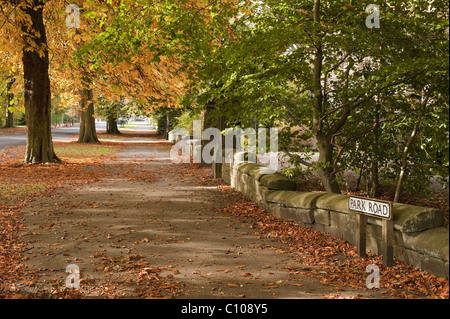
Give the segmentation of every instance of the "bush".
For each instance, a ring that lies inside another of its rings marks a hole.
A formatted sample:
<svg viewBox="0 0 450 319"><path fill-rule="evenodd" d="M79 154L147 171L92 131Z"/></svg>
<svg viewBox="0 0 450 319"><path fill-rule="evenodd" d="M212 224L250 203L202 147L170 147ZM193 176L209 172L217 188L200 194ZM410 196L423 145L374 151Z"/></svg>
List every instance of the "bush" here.
<svg viewBox="0 0 450 319"><path fill-rule="evenodd" d="M193 111L185 110L180 116L176 118L177 124L174 128L184 128L188 130L191 135L193 134L193 122L194 120L198 120L202 121L202 127L203 125L203 115L201 114L191 112Z"/></svg>
<svg viewBox="0 0 450 319"><path fill-rule="evenodd" d="M16 113L15 114L15 118L14 116L15 124L21 126L25 126L26 124L26 117L24 113L20 112Z"/></svg>
<svg viewBox="0 0 450 319"><path fill-rule="evenodd" d="M167 116L169 120L169 126L168 130L169 132L174 128L175 128L178 123L178 121L177 117L178 117L182 114L182 109L169 109L165 108L167 109L161 109L157 110L153 116L154 119L157 124L157 130L160 135L164 135L165 131Z"/></svg>

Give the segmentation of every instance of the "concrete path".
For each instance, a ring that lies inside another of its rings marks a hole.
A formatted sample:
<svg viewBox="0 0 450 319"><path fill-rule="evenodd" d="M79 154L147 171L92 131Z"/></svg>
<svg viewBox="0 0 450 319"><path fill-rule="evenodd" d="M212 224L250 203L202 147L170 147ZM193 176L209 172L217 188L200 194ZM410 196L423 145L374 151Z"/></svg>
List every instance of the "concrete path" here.
<svg viewBox="0 0 450 319"><path fill-rule="evenodd" d="M305 267L298 262L297 252L281 253L282 244L275 239L259 236L251 221L218 212L222 208L241 199L236 193L218 188L219 180L212 180L210 169L201 169L185 164L173 164L169 158L170 145L153 134L145 143L131 143L103 165L89 169L101 170L105 174L102 181L80 187L61 189L50 198L39 198L28 204L23 210L25 229L20 233L27 246L25 254L30 273L36 280L34 287L19 287L39 295L43 291L49 291L50 285L63 285L68 275L65 270L70 263L78 265L81 272L81 290L85 296L93 298L143 298L147 297L202 298L321 298L337 291L335 287L323 285L316 280L297 274L293 270ZM343 288L338 294L345 296L380 297L374 291Z"/></svg>

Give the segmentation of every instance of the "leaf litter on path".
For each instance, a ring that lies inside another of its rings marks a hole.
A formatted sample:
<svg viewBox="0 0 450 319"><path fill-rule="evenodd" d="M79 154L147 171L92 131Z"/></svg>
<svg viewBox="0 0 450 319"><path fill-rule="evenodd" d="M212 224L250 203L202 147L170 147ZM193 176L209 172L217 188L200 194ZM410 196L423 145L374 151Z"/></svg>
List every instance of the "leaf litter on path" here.
<svg viewBox="0 0 450 319"><path fill-rule="evenodd" d="M151 183L158 179L169 179L176 175L182 175L181 184L191 181L198 185L214 185L217 192L223 196L241 200L220 210L222 221L229 215L243 219L252 229L257 230L261 238L271 238L283 243L276 248L278 253L297 253L298 263L293 262L285 268L293 277L303 275L318 279L324 285L334 286L337 290L345 286L365 290L366 268L367 264L381 264L381 258L374 256L362 259L357 256L355 247L344 241L325 234L278 219L257 207L255 203L245 199L220 180L212 178L209 168L201 168L195 164L181 164L175 170L175 166L162 166L155 170L136 166L137 161L130 160L114 166L118 158L114 155L96 158L70 160L63 164L33 165L18 166L17 156L24 149L17 151L9 150L8 155L0 155L0 183L11 185L35 184L47 185L49 190L33 196L51 196L52 189L86 185L109 179L125 178L130 181ZM179 274L179 270L173 269L172 275L161 276L163 271L172 270L169 266L154 267L137 255L127 255L119 258L95 255L102 265L102 273L111 277L110 281L99 286L100 279L92 278L82 278L87 291L64 289L61 282L48 282L47 298L84 298L93 293L109 298L120 297L120 283L137 287L136 292L139 298L172 298L180 293L181 285L173 280L173 275ZM7 298L37 298L38 294L18 295L17 286L26 273L24 253L25 245L16 234L22 228L20 212L32 196L20 204L0 207L1 240L0 249L0 297ZM448 298L448 281L442 279L397 261L393 267L387 268L380 266L382 277L380 281L383 289L394 298L409 298L415 295L430 298ZM38 277L36 272L27 279L21 283L32 287ZM61 209L70 210L80 205L72 202L66 202ZM277 289L283 283L267 282L265 289ZM93 201L85 201L84 205L92 209L99 208L99 204ZM253 278L253 272L242 271L240 278ZM324 294L324 298L341 299L341 294ZM122 281L113 281L114 276L127 274ZM239 288L240 284L229 282L228 287ZM148 244L148 237L144 237L138 244ZM302 288L302 283L292 282L291 286ZM167 142L156 147L167 148ZM223 273L233 272L225 267ZM155 156L148 161L158 161ZM131 147L122 144L121 148ZM242 299L246 294L239 294ZM110 240L115 240L113 235Z"/></svg>

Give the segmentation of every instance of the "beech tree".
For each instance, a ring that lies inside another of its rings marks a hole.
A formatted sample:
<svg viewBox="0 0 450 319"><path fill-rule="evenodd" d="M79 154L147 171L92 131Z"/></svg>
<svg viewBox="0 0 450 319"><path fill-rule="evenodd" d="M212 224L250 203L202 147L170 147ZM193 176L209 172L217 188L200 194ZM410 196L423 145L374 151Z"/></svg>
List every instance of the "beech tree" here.
<svg viewBox="0 0 450 319"><path fill-rule="evenodd" d="M160 107L179 107L178 99L184 94L184 72L178 72L180 68L177 55L164 55L164 39L160 38L158 32L154 32L161 19L158 15L167 4L160 2L150 4L146 1L125 1L98 1L95 6L95 10L85 8L84 18L89 20L90 29L88 30L89 36L83 36L87 39L75 53L74 58L71 63L75 67L88 69L96 76L92 79L94 83L94 91L105 100L114 102L121 98L135 101L140 104L147 112Z"/></svg>
<svg viewBox="0 0 450 319"><path fill-rule="evenodd" d="M38 163L59 161L53 149L51 130L51 97L49 71L49 56L46 32L43 15L44 7L47 1L39 0L15 0L7 1L1 0L0 5L2 9L1 14L3 26L0 32L8 34L8 40L12 40L14 45L20 46L23 66L24 100L25 111L27 122L27 145L24 163ZM1 49L5 50L6 44L2 38Z"/></svg>
<svg viewBox="0 0 450 319"><path fill-rule="evenodd" d="M0 51L9 50L12 56L24 56L24 81L29 84L38 78L26 65L41 59L41 68L49 67L48 49L62 53L52 55L51 80L59 95L76 96L84 113L80 141L96 141L92 105L100 97L112 103L122 98L135 101L147 112L179 108L181 104L206 112L205 127L215 124L223 128L225 117L228 125L247 126L257 124L282 127L280 146L295 167L291 172L306 174L316 171L326 191L340 193L340 179L345 170L366 171L372 197L377 197L379 179L387 177L398 184L397 201L404 186L419 180L415 175L430 176L443 173L435 167L436 156L445 166L449 140L441 131L448 105L445 90L448 85L448 3L442 0L374 1L380 18L380 25L375 25L366 3L354 0L349 3L299 0L235 1L174 1L86 0L81 3L81 28L67 32L61 21L49 14L48 23L56 22L59 27L52 28L50 40L46 39L40 10L33 10L33 25L30 8L64 11L64 6L58 2L25 0L3 1L5 24L0 31L6 37L0 41ZM37 106L29 101L41 99L41 107L48 104L45 89L35 98L26 90L27 118ZM42 149L49 154L48 132L40 126L38 131L30 123L30 145L35 144L34 135L45 136ZM46 80L39 78L39 85L45 86ZM20 44L20 38L27 39L25 46ZM45 155L44 161L57 157ZM34 61L30 58L33 52L37 53Z"/></svg>

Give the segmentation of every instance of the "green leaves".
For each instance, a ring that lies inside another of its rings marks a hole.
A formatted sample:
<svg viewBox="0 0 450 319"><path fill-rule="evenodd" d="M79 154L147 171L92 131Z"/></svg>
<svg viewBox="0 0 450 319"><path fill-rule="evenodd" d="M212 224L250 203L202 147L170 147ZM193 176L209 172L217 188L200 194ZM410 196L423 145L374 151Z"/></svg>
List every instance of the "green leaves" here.
<svg viewBox="0 0 450 319"><path fill-rule="evenodd" d="M97 2L92 0L84 15L95 26L102 30L76 54L99 73L106 62L112 69L145 55L147 64L159 72L158 66L169 56L177 62L169 74L182 75L186 92L181 101L183 105L200 111L213 101L216 116L225 115L230 124L244 126L259 123L269 126L281 126L293 129L284 135L283 150L292 153L306 153L317 147L313 141L320 135L323 143L330 145L330 154L322 155L325 161L317 170L324 169L337 175L348 169L361 169L361 163L379 161L379 172L388 175L397 170L403 144L413 128L420 109L420 100L429 95L429 102L423 112L423 121L408 160L412 166L434 165L432 154L448 147L448 138L441 131L448 116L448 35L445 31L448 27L448 2L440 0L433 1L432 6L427 0L401 1L373 1L380 9L381 28L368 29L365 23L367 3L358 2L321 1L319 7L309 0L269 0L262 2L244 1L238 2L222 0L208 3L192 1L117 1ZM161 100L165 92L173 85L163 81L169 76L165 74L160 79L163 83L151 101ZM97 4L102 10L93 10ZM293 166L299 167L299 160Z"/></svg>

